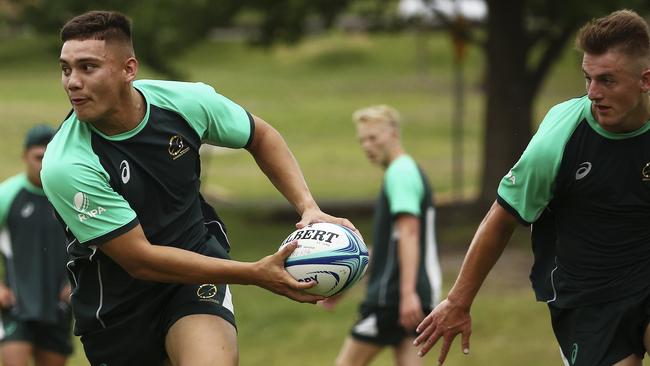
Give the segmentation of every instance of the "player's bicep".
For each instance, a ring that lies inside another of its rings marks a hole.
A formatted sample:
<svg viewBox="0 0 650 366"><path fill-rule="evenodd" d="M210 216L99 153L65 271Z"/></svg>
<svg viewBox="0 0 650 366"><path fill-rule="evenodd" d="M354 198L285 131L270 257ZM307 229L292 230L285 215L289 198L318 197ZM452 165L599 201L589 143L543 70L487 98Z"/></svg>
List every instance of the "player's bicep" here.
<svg viewBox="0 0 650 366"><path fill-rule="evenodd" d="M194 126L204 142L214 145L232 148L241 148L249 145L254 134L254 121L252 115L248 113L245 109L233 101L218 93L211 87L202 83L197 90L201 90L196 95L199 107L194 118L190 118L190 123Z"/></svg>
<svg viewBox="0 0 650 366"><path fill-rule="evenodd" d="M402 213L397 215L395 222L395 226L398 231L400 239L400 243L403 240L410 240L410 241L419 239L420 222L418 217L412 214Z"/></svg>
<svg viewBox="0 0 650 366"><path fill-rule="evenodd" d="M144 263L147 263L150 254L151 246L144 233L140 224L122 234L107 241L98 247L104 253L117 263L133 277L137 277L138 270L144 267Z"/></svg>
<svg viewBox="0 0 650 366"><path fill-rule="evenodd" d="M45 193L59 215L80 243L91 244L100 244L129 230L138 223L136 215L124 198L112 189L109 183L107 174L87 166L75 165L68 167L63 164L54 164L43 168L42 176L43 186Z"/></svg>

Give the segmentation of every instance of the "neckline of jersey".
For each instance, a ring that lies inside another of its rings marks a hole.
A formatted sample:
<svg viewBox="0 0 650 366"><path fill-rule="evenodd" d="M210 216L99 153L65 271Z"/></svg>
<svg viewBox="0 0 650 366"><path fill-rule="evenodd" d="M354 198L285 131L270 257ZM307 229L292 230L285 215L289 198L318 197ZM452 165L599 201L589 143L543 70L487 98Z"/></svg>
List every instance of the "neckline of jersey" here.
<svg viewBox="0 0 650 366"><path fill-rule="evenodd" d="M147 98L145 93L135 85L133 86L142 96L145 101L145 114L142 120L136 127L129 131L114 135L106 135L96 128L91 124L90 125L91 129L105 139L113 141L122 141L130 138L134 136L140 132L147 124L149 118L150 112L150 104Z"/></svg>
<svg viewBox="0 0 650 366"><path fill-rule="evenodd" d="M31 182L29 180L26 174L23 174L24 188L31 193L43 196L45 196L45 192L42 188L38 187Z"/></svg>
<svg viewBox="0 0 650 366"><path fill-rule="evenodd" d="M606 138L616 140L620 140L635 137L642 134L646 132L650 129L650 120L646 122L643 126L634 131L623 133L615 133L605 130L596 120L593 116L591 109L592 104L590 100L585 97L588 102L584 104L584 114L587 121L590 126L594 130L600 135Z"/></svg>
<svg viewBox="0 0 650 366"><path fill-rule="evenodd" d="M387 170L391 167L397 165L395 164L399 161L407 160L405 161L412 160L412 159L410 155L406 153L403 153L391 161L386 169Z"/></svg>

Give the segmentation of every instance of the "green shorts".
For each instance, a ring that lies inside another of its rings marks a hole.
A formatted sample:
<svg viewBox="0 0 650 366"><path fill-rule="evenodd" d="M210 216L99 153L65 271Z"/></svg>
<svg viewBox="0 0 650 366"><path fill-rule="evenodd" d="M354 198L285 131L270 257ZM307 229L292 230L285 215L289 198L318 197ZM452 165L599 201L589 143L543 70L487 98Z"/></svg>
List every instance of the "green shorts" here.
<svg viewBox="0 0 650 366"><path fill-rule="evenodd" d="M643 342L643 337L650 320L650 296L647 291L641 294L606 303L570 309L561 309L549 304L553 329L561 349L565 364L572 366L609 366L633 354L643 358L646 351Z"/></svg>
<svg viewBox="0 0 650 366"><path fill-rule="evenodd" d="M92 331L81 335L81 340L86 356L92 366L123 366L160 365L167 357L165 346L165 338L168 331L175 322L184 316L196 314L209 314L218 316L235 326L235 320L231 294L227 285L203 284L199 285L179 284L161 284L159 293L155 298L144 298L133 313L123 315L120 320L105 328ZM201 248L197 252L215 257L227 257L227 253L215 253L208 248L217 248L218 243L215 238L211 238L212 243Z"/></svg>
<svg viewBox="0 0 650 366"><path fill-rule="evenodd" d="M0 340L2 343L14 341L28 342L36 348L57 353L66 356L70 355L73 351L71 329L71 312L69 306L63 305L59 308L58 323L52 323L33 320L22 320L17 317L7 310L3 310L1 314L2 332L2 336Z"/></svg>
<svg viewBox="0 0 650 366"><path fill-rule="evenodd" d="M407 332L399 323L399 309L396 307L380 307L363 304L359 308L359 319L353 327L350 333L353 338L365 342L381 346L395 346L402 342L405 338L418 336L415 332ZM431 309L423 308L423 313L428 314Z"/></svg>

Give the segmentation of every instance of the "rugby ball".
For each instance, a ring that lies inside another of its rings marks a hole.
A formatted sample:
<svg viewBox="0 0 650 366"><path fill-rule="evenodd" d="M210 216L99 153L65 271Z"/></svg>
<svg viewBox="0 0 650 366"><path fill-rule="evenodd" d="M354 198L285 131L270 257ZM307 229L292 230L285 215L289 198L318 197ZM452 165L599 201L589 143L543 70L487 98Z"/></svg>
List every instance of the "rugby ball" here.
<svg viewBox="0 0 650 366"><path fill-rule="evenodd" d="M359 236L347 227L330 223L314 223L293 232L284 240L280 248L292 242L297 239L298 246L285 262L285 268L294 278L301 282L316 282L317 284L305 292L328 297L332 296L353 286L364 274L369 260L367 247Z"/></svg>

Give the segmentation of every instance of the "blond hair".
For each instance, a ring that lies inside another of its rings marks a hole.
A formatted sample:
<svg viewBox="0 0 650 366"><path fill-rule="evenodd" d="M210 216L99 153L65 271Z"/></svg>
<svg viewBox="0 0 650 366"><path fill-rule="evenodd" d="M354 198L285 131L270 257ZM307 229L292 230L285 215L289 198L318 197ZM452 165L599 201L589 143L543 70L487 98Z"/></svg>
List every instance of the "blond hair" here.
<svg viewBox="0 0 650 366"><path fill-rule="evenodd" d="M352 121L358 125L360 124L373 123L373 124L380 123L384 123L398 130L401 123L401 118L399 112L395 109L386 105L375 105L368 107L362 108L355 111L352 116Z"/></svg>

